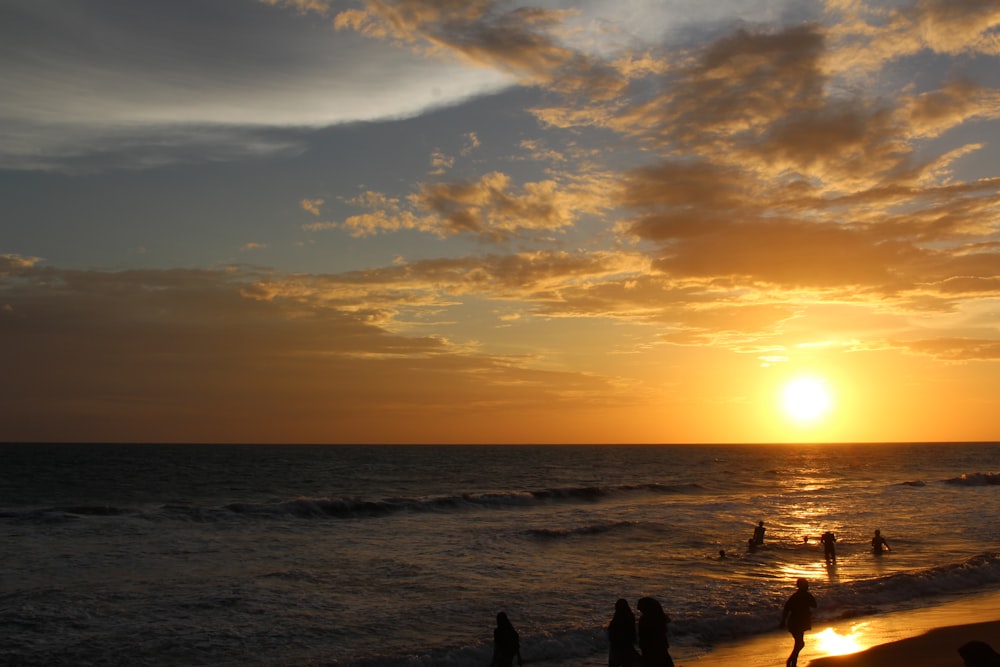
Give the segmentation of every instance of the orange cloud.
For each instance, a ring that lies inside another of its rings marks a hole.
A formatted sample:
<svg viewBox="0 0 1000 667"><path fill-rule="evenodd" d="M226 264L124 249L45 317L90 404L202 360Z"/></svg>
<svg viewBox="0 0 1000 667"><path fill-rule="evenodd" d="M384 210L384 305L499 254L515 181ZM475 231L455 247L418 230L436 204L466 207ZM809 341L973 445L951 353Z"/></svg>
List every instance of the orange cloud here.
<svg viewBox="0 0 1000 667"><path fill-rule="evenodd" d="M0 254L0 277L6 277L15 276L31 268L40 262L42 258L32 257L28 257L11 253Z"/></svg>
<svg viewBox="0 0 1000 667"><path fill-rule="evenodd" d="M990 232L1000 208L1000 182L994 180L919 191L888 189L859 198L798 197L777 187L774 193L760 187L754 176L730 167L670 162L630 172L624 180L619 204L642 213L631 221L629 232L662 248L655 266L666 274L680 278L742 280L747 286L852 290L854 298L882 298L907 292L937 292L944 308L952 299L952 290L944 286L959 275L976 280L979 288L987 288L1000 273L1000 255L991 244L972 251L968 242ZM877 209L879 214L851 219L851 210L862 205ZM906 204L905 212L891 209Z"/></svg>
<svg viewBox="0 0 1000 667"><path fill-rule="evenodd" d="M461 151L461 156L467 156L480 147L480 141L476 132L469 132L464 135L465 142Z"/></svg>
<svg viewBox="0 0 1000 667"><path fill-rule="evenodd" d="M992 339L948 338L932 339L899 343L897 345L918 354L928 355L943 360L957 362L982 361L1000 361L1000 341Z"/></svg>
<svg viewBox="0 0 1000 667"><path fill-rule="evenodd" d="M290 8L300 13L315 12L321 14L327 14L331 12L332 8L333 0L258 0L266 5Z"/></svg>
<svg viewBox="0 0 1000 667"><path fill-rule="evenodd" d="M505 300L519 300L527 303L552 300L555 293L576 288L588 289L603 281L636 275L648 269L648 264L638 257L613 253L577 254L565 252L539 252L430 260L409 263L398 263L390 267L325 276L284 276L260 280L243 288L246 296L266 300L294 300L313 307L338 308L354 312L364 308L386 312L413 311L427 307L438 309L454 304L456 298L470 295Z"/></svg>
<svg viewBox="0 0 1000 667"><path fill-rule="evenodd" d="M315 216L320 216L320 209L325 202L325 200L321 198L315 199L304 199L300 201L300 207L304 210Z"/></svg>
<svg viewBox="0 0 1000 667"><path fill-rule="evenodd" d="M914 136L934 137L971 119L991 119L1000 118L1000 91L986 89L966 80L959 80L950 83L940 90L924 93L912 99L904 110L909 112L909 120Z"/></svg>
<svg viewBox="0 0 1000 667"><path fill-rule="evenodd" d="M556 231L571 226L581 214L602 210L607 196L606 189L594 177L573 179L566 177L568 183L562 184L554 180L527 182L517 189L507 174L492 172L481 176L478 180L421 184L419 191L409 196L406 202L371 191L349 200L350 204L370 209L366 213L348 217L341 226L355 237L408 229L413 229L445 236L467 233L493 240L501 240L522 234L540 231ZM307 230L316 230L333 226L324 223L304 226Z"/></svg>
<svg viewBox="0 0 1000 667"><path fill-rule="evenodd" d="M497 424L498 439L527 439L523 429L505 429L502 424L518 424L541 405L572 413L623 401L610 380L588 374L532 368L530 359L478 354L437 336L402 336L373 324L370 309L295 298L285 289L266 298L249 298L268 276L245 271L71 271L20 266L17 278L0 282L7 307L0 309L0 345L19 354L4 356L0 416L6 438L68 440L280 442L482 441L482 423Z"/></svg>
<svg viewBox="0 0 1000 667"><path fill-rule="evenodd" d="M961 78L919 95L905 88L875 98L843 85L847 50L861 51L869 70L929 47L944 52L973 48L987 54L996 11L982 2L919 2L912 12L873 10L856 2L829 2L829 15L840 14L839 22L760 31L741 30L696 51L665 57L648 55L622 56L606 67L555 50L559 57L532 61L535 82L574 66L579 76L560 80L563 103L533 110L546 126L606 128L642 143L656 159L606 182L601 197L584 204L575 190L554 179L514 189L508 176L494 172L473 181L422 185L403 207L381 207L354 223L355 230L418 228L501 239L536 229L566 229L577 222L579 212L621 211L614 228L651 249L648 273L563 285L559 299L538 301L540 311L552 316L599 316L672 323L679 331L712 333L714 324L746 318L730 330L748 333L770 331L797 311L795 299L832 299L891 311L948 311L963 299L995 294L1000 254L981 240L995 232L1000 191L995 178L966 183L955 180L955 163L978 148L974 143L918 159L918 143L970 120L998 118L997 92ZM379 36L412 41L457 19L456 34L484 36L468 28L496 10L491 3L482 2L459 9L403 3L416 12ZM535 157L562 167L561 153L532 140L521 145ZM616 72L607 85L617 95L585 97L596 72ZM554 36L558 19L552 16L523 26Z"/></svg>
<svg viewBox="0 0 1000 667"><path fill-rule="evenodd" d="M917 55L923 51L953 55L979 53L986 55L1000 55L1000 43L995 32L1000 23L1000 9L991 0L919 0L913 4L888 9L852 0L828 0L827 6L831 21L830 35L834 46L827 61L832 70L853 75L878 69L888 62Z"/></svg>
<svg viewBox="0 0 1000 667"><path fill-rule="evenodd" d="M480 235L502 238L520 230L556 230L573 224L573 209L579 201L578 193L566 193L560 190L554 181L526 183L521 193L512 192L510 178L500 172L492 172L474 182L439 184L424 184L412 200L417 207L433 212L442 223L442 228L449 233L471 232Z"/></svg>
<svg viewBox="0 0 1000 667"><path fill-rule="evenodd" d="M438 150L435 150L431 156L431 175L443 175L454 166L455 158L445 154Z"/></svg>

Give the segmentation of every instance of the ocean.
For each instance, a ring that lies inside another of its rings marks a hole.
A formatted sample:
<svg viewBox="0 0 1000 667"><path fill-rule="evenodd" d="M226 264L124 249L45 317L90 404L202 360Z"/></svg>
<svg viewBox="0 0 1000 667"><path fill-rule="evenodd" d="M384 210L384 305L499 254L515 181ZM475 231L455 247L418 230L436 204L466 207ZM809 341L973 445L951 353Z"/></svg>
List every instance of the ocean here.
<svg viewBox="0 0 1000 667"><path fill-rule="evenodd" d="M347 446L0 444L0 665L377 666L488 666L496 613L506 611L521 637L523 659L531 665L606 665L605 629L617 598L657 597L670 615L671 652L680 665L721 643L773 631L797 577L807 577L819 604L815 624L915 608L1000 587L1000 444L941 444L746 446ZM827 567L818 538L827 529L837 534L837 563ZM876 558L869 545L874 528L881 529L893 551ZM765 546L748 552L747 541L758 521L766 522Z"/></svg>

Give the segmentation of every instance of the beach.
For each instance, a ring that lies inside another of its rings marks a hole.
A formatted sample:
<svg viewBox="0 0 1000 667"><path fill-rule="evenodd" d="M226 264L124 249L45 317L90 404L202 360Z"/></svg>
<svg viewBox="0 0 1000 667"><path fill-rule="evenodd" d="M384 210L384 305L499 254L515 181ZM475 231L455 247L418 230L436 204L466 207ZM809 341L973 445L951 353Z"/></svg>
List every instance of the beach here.
<svg viewBox="0 0 1000 667"><path fill-rule="evenodd" d="M683 667L782 666L792 639L777 627L783 604L803 576L819 602L799 665L949 627L1000 620L1000 525L988 519L1000 513L1000 445L912 443L889 446L439 447L0 445L0 625L17 630L0 636L0 664L52 667L88 664L223 665L246 667L466 667L488 664L495 617L504 610L520 634L524 660L535 667L597 667L607 663L606 628L617 598L656 597L670 614L671 654ZM827 529L837 533L837 563L826 565L818 537ZM874 558L869 541L876 527L890 540L892 552ZM766 526L765 546L748 551L745 541L761 520ZM958 636L947 637L946 657L959 667Z"/></svg>
<svg viewBox="0 0 1000 667"><path fill-rule="evenodd" d="M992 591L921 608L829 623L818 623L806 637L806 646L799 658L799 667L962 667L963 663L957 651L958 647L972 640L986 641L1000 652L1000 591ZM673 647L671 652L677 667L782 667L791 648L791 637L777 628L774 632L718 646L705 655L687 647ZM584 667L602 667L607 663L602 655L584 663ZM560 667L581 667L579 662L570 661L545 664ZM849 649L854 652L838 655L834 653Z"/></svg>
<svg viewBox="0 0 1000 667"><path fill-rule="evenodd" d="M902 665L909 667L960 667L963 663L956 649L966 642L974 640L985 641L1000 650L1000 591L992 591L921 608L846 620L834 623L817 623L806 636L806 645L799 657L799 667L882 667ZM724 667L738 664L742 667L778 667L783 664L791 648L791 637L782 630L749 640L721 646L702 657L689 657L678 651L674 657L678 667ZM853 652L841 656L834 653L851 648Z"/></svg>
<svg viewBox="0 0 1000 667"><path fill-rule="evenodd" d="M946 667L959 664L956 648L975 639L982 641L984 637L996 640L1000 635L1000 620L995 622L958 626L936 629L917 637L878 646L858 654L820 659L809 663L813 667L873 667L883 665L918 665L924 667Z"/></svg>

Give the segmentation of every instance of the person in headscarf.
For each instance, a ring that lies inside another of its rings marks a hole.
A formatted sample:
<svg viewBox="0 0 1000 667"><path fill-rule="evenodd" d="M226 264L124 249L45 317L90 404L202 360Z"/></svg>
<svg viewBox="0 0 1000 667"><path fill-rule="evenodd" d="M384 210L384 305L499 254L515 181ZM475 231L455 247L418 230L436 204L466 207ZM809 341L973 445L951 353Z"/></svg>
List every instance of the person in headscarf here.
<svg viewBox="0 0 1000 667"><path fill-rule="evenodd" d="M643 597L638 600L637 607L641 615L638 621L638 641L642 657L642 667L675 667L669 652L669 644L667 634L667 626L670 620L659 601L651 597Z"/></svg>
<svg viewBox="0 0 1000 667"><path fill-rule="evenodd" d="M513 661L516 656L519 665L524 664L520 652L519 636L505 612L498 612L496 619L496 627L494 631L494 649L491 667L512 667Z"/></svg>
<svg viewBox="0 0 1000 667"><path fill-rule="evenodd" d="M636 656L635 644L637 639L636 628L636 618L625 598L616 600L614 615L607 628L609 643L609 667L631 667Z"/></svg>

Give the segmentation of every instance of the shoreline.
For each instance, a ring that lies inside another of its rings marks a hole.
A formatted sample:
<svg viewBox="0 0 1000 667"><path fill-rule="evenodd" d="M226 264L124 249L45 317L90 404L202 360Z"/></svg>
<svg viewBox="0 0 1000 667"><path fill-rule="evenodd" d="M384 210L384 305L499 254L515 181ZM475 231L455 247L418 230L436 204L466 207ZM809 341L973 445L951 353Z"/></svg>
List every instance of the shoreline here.
<svg viewBox="0 0 1000 667"><path fill-rule="evenodd" d="M1000 652L1000 589L945 600L923 607L842 620L814 622L813 629L806 634L806 645L799 657L799 667L878 667L890 664L911 665L922 667L954 667L963 663L956 649L969 640L984 640ZM674 659L678 667L730 667L736 663L744 667L781 667L790 652L792 641L787 632L776 632L716 647L707 653L695 655L678 646Z"/></svg>
<svg viewBox="0 0 1000 667"><path fill-rule="evenodd" d="M799 667L884 667L888 665L906 665L912 667L961 667L962 660L957 651L958 647L970 640L985 641L1000 653L1000 587L986 591L940 598L922 607L878 613L849 619L814 622L813 629L806 634L806 645L799 657ZM670 651L676 667L783 667L792 646L792 639L787 632L776 628L773 632L720 644L707 651L693 647L672 645ZM582 659L564 660L554 659L529 660L525 662L542 667L603 667L607 665L606 653Z"/></svg>

